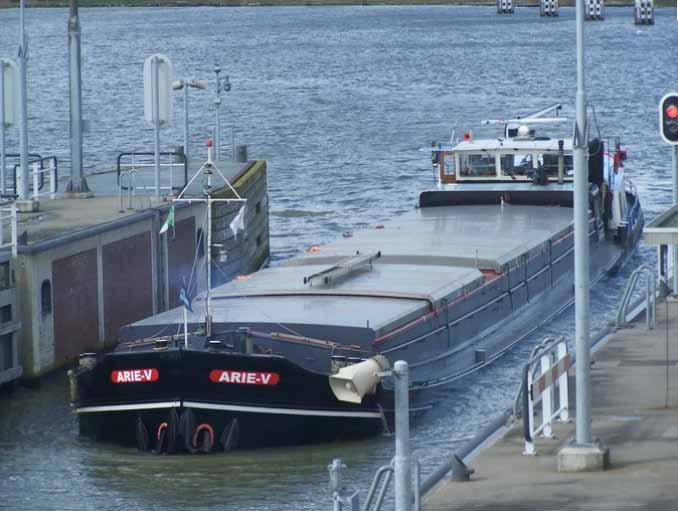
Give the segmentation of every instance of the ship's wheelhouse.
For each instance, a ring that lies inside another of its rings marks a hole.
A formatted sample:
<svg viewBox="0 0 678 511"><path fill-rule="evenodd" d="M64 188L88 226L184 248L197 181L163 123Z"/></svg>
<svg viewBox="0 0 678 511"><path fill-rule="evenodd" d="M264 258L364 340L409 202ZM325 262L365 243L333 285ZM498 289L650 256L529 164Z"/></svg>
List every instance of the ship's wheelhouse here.
<svg viewBox="0 0 678 511"><path fill-rule="evenodd" d="M542 170L548 178L558 179L559 175L563 181L573 181L572 139L519 140L515 139L494 139L477 141L467 140L461 142L451 149L434 151L434 159L441 184L446 184L467 181L532 181L535 172Z"/></svg>

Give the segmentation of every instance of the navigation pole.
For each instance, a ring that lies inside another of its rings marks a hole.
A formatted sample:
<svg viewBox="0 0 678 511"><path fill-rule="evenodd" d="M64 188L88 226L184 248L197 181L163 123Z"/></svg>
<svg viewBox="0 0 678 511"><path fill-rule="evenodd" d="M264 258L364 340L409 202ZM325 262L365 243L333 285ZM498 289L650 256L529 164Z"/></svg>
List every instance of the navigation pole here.
<svg viewBox="0 0 678 511"><path fill-rule="evenodd" d="M20 177L18 189L16 192L20 201L28 201L29 181L28 156L27 99L27 57L28 45L25 33L24 13L25 7L25 0L20 0L20 44L18 52L19 74L20 85L19 89L20 117Z"/></svg>
<svg viewBox="0 0 678 511"><path fill-rule="evenodd" d="M70 142L71 158L71 178L66 190L68 194L85 194L90 195L90 191L83 173L82 128L82 103L81 80L81 35L78 11L78 0L69 0L70 11L68 25L69 57Z"/></svg>
<svg viewBox="0 0 678 511"><path fill-rule="evenodd" d="M589 214L588 151L585 84L584 75L584 30L585 0L576 0L576 40L577 76L575 137L573 145L574 181L574 230L575 302L576 376L576 439L575 443L562 449L558 455L558 470L562 472L574 472L606 469L609 459L609 450L594 443L591 431L591 394L589 330L590 326L589 315Z"/></svg>

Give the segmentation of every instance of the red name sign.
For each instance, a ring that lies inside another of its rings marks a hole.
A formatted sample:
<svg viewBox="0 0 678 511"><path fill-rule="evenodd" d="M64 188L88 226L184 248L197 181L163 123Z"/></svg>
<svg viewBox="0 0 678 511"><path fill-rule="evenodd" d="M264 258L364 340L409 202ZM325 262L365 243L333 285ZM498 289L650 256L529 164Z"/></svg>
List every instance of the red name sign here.
<svg viewBox="0 0 678 511"><path fill-rule="evenodd" d="M215 383L219 383L259 385L277 385L280 379L279 375L277 373L267 372L254 372L246 371L224 370L212 370L209 375L210 380Z"/></svg>
<svg viewBox="0 0 678 511"><path fill-rule="evenodd" d="M159 379L159 373L157 369L152 368L150 369L137 369L115 370L111 372L111 379L113 383L139 383L154 382Z"/></svg>

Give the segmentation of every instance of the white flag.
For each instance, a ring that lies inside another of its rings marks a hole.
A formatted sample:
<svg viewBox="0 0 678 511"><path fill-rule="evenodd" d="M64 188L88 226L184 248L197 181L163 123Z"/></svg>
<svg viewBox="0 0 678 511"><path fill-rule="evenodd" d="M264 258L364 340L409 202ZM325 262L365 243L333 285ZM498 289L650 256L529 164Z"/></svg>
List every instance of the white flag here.
<svg viewBox="0 0 678 511"><path fill-rule="evenodd" d="M238 231L245 229L245 210L247 206L243 205L237 214L233 219L230 224L230 228L233 233L235 238L237 239L237 235Z"/></svg>

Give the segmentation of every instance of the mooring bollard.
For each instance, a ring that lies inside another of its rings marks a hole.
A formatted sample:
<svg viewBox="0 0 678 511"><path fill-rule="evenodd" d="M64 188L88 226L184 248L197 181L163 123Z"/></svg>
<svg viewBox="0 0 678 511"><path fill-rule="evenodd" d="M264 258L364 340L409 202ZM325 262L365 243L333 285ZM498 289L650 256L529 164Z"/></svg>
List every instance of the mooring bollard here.
<svg viewBox="0 0 678 511"><path fill-rule="evenodd" d="M350 504L349 511L360 511L359 498L359 492L357 491L350 495L346 496L346 490L344 486L342 472L347 466L339 459L336 457L328 467L329 477L329 489L332 496L333 504L333 511L343 511L343 507L344 503Z"/></svg>

